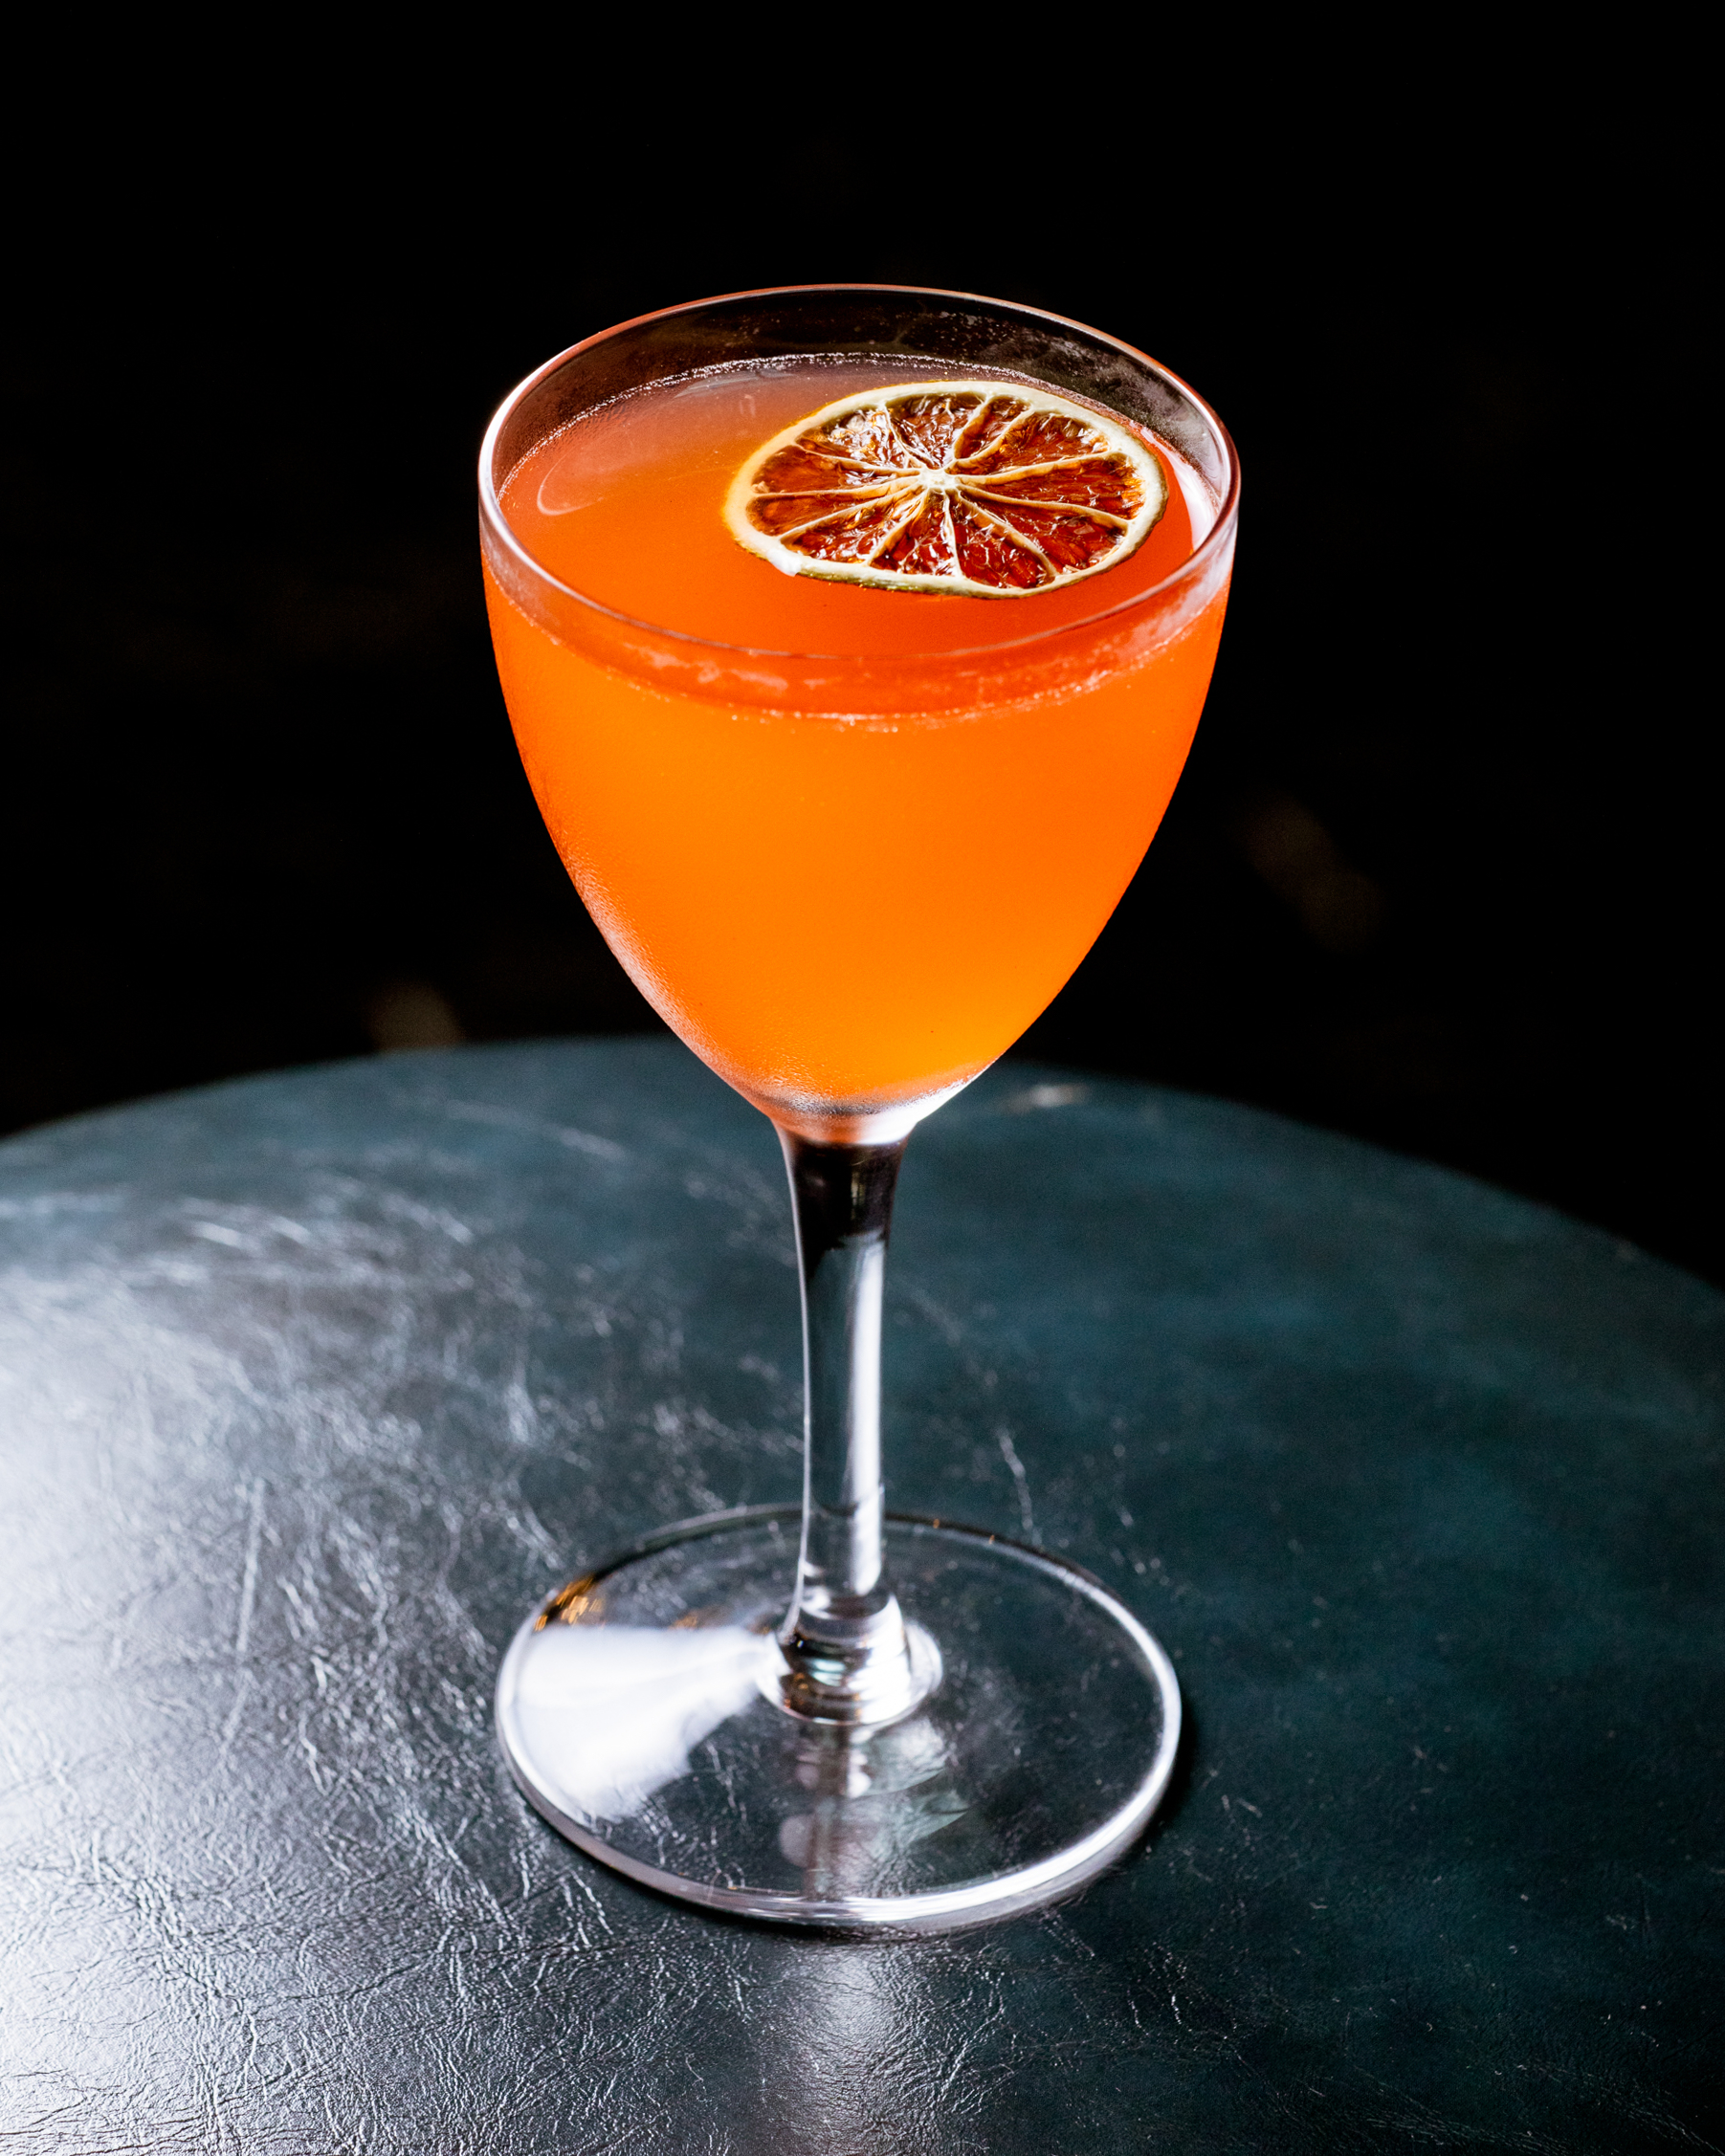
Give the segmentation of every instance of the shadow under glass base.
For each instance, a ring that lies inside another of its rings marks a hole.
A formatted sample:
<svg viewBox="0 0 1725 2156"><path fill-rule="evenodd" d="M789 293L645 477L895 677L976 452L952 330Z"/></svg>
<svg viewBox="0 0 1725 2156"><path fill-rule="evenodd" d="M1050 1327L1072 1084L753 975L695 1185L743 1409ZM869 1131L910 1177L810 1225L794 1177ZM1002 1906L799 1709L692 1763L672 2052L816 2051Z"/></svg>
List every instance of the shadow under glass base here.
<svg viewBox="0 0 1725 2156"><path fill-rule="evenodd" d="M537 1811L577 1846L648 1887L715 1910L778 1923L853 1931L938 1931L1006 1915L1069 1893L1122 1853L1163 1796L1178 1749L1182 1706L1174 1671L1159 1643L1097 1580L1046 1554L972 1530L889 1515L886 1558L907 1622L936 1642L942 1673L932 1694L902 1721L858 1730L800 1719L775 1702L784 1662L775 1639L797 1563L799 1513L771 1507L682 1523L559 1591L517 1633L498 1675L497 1724L511 1771Z"/></svg>

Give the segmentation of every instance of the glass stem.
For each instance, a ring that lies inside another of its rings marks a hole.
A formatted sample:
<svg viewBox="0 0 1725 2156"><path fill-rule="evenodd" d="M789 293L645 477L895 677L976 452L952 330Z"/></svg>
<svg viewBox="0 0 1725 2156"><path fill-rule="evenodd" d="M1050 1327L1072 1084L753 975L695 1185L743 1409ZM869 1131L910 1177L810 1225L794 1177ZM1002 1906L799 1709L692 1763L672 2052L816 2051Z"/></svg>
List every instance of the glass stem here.
<svg viewBox="0 0 1725 2156"><path fill-rule="evenodd" d="M781 1687L785 1705L812 1719L851 1723L888 1719L915 1703L907 1633L883 1566L880 1374L882 1287L891 1211L906 1141L873 1145L820 1142L781 1128L793 1199L802 1282L806 1393L806 1466L802 1542L796 1595L780 1635L788 1671Z"/></svg>

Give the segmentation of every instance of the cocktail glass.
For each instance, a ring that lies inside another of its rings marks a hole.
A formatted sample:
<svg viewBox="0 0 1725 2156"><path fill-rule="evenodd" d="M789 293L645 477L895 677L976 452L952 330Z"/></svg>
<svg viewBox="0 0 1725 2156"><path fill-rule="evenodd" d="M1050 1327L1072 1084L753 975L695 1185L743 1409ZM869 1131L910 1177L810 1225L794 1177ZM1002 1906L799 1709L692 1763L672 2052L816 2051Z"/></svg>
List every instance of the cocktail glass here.
<svg viewBox="0 0 1725 2156"><path fill-rule="evenodd" d="M562 1587L523 1622L499 1673L497 1723L511 1771L536 1809L579 1847L646 1885L703 1906L782 1923L860 1931L938 1931L1036 1904L1075 1888L1133 1842L1166 1790L1180 1738L1181 1698L1167 1655L1124 1604L1081 1566L989 1533L884 1511L880 1423L881 1283L896 1174L911 1129L1010 1045L1076 967L1139 864L1177 780L1209 681L1231 566L1239 483L1231 443L1208 407L1164 368L1109 336L1027 307L946 292L848 286L745 293L639 318L575 345L519 385L494 417L480 456L481 540L498 664L527 772L554 840L611 947L674 1029L777 1126L789 1172L803 1289L807 1461L802 1506L757 1507L675 1524ZM1166 445L1193 521L1194 550L1150 586L1105 572L1055 619L1042 602L983 602L975 638L955 648L914 595L870 592L868 603L896 610L890 647L768 651L700 634L632 615L553 575L509 522L509 476L572 424L634 393L811 357L924 375L1031 382L1115 414Z"/></svg>

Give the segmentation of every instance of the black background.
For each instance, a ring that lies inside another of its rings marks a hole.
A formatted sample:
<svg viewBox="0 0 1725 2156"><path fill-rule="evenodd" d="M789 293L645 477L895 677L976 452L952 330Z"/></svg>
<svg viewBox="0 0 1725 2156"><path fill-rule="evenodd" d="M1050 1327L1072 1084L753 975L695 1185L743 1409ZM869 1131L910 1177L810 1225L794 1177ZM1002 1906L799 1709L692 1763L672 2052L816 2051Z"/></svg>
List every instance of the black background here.
<svg viewBox="0 0 1725 2156"><path fill-rule="evenodd" d="M1463 1167L1561 1206L1717 1278L1725 1274L1714 1177L1712 717L1680 652L1704 605L1691 451L1706 362L1689 251L1690 137L1677 120L1631 144L1620 123L1634 90L1555 78L1537 55L1416 104L1413 45L1359 96L1280 97L1272 54L1242 93L1203 66L1077 47L1045 79L1021 55L1005 123L973 101L944 136L933 95L771 121L726 86L672 92L550 53L494 96L476 56L472 106L418 100L375 58L365 77L290 75L272 114L187 99L110 139L88 198L37 190L25 241L28 330L11 347L14 567L0 1126L255 1069L421 1043L656 1025L588 924L543 834L516 760L489 656L475 560L474 458L487 415L515 380L555 350L620 318L711 292L830 277L997 292L1090 320L1149 350L1205 392L1235 431L1247 479L1238 575L1215 686L1185 781L1127 900L1024 1052L1233 1095ZM1138 73L1156 92L1122 121L1097 91Z"/></svg>

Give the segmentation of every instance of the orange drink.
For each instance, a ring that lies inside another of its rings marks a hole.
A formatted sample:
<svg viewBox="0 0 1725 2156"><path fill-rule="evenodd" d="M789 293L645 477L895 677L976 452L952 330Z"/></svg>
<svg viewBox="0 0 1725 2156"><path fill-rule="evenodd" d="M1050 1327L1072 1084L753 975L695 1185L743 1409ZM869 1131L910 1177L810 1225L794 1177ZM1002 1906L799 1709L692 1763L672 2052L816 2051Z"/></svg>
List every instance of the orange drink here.
<svg viewBox="0 0 1725 2156"><path fill-rule="evenodd" d="M498 517L486 527L486 588L501 681L525 768L553 840L591 913L651 1003L707 1063L767 1112L860 1115L934 1101L984 1069L1046 1008L1093 943L1140 861L1178 781L1206 691L1226 606L1229 548L1213 547L1222 491L1151 425L1010 371L967 369L960 417L989 403L1021 418L994 469L1022 491L1050 463L1025 432L1024 407L1048 405L1072 437L1094 408L1147 527L1119 561L1068 574L1047 515L989 589L962 574L847 581L862 555L798 563L768 536L753 548L731 498L751 455L816 412L929 384L928 358L791 353L691 368L541 425L492 457ZM986 577L981 543L1024 516L987 476L935 502ZM1061 515L1073 545L1105 552L1132 519L1084 504ZM868 540L896 514L892 477L859 479L883 503ZM758 489L782 519L801 517L802 493Z"/></svg>

